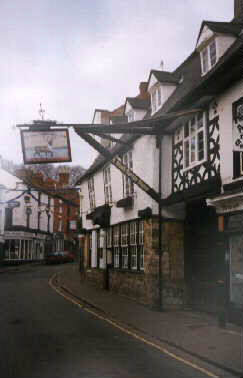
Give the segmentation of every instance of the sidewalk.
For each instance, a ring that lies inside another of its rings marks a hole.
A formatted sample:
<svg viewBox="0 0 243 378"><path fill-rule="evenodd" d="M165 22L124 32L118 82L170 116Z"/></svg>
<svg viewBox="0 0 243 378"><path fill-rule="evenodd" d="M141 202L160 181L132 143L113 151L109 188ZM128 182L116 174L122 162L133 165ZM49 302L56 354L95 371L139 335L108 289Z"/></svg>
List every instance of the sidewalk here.
<svg viewBox="0 0 243 378"><path fill-rule="evenodd" d="M217 319L206 314L198 312L186 311L156 312L127 298L101 289L97 289L81 279L81 276L78 270L77 264L66 266L58 279L58 285L67 291L94 307L103 312L109 317L118 321L143 334L176 347L183 351L188 353L194 357L198 357L217 366L222 368L231 373L240 374L243 370L241 362L241 328L231 324L227 324L226 329L218 328Z"/></svg>

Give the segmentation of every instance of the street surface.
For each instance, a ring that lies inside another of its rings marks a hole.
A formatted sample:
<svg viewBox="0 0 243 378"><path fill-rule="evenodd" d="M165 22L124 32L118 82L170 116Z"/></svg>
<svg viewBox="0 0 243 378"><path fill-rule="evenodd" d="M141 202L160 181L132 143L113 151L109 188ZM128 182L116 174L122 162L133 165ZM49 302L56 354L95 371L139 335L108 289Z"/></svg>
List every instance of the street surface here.
<svg viewBox="0 0 243 378"><path fill-rule="evenodd" d="M0 337L0 377L5 378L143 378L159 378L166 377L181 378L185 377L205 378L206 375L167 356L140 341L133 338L81 309L57 294L48 284L48 279L56 272L60 271L63 266L37 266L26 271L0 274L0 298L1 302L0 313L0 322L1 326Z"/></svg>

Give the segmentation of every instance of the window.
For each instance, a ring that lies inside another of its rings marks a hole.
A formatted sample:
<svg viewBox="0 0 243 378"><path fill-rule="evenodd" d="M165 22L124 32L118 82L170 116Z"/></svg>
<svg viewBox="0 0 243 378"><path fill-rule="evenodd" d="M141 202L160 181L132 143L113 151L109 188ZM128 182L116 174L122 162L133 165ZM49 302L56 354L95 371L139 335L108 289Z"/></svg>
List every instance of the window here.
<svg viewBox="0 0 243 378"><path fill-rule="evenodd" d="M111 177L110 166L103 170L104 188L105 199L105 203L110 204L108 203L112 203L112 192L111 181Z"/></svg>
<svg viewBox="0 0 243 378"><path fill-rule="evenodd" d="M129 122L133 122L134 120L134 114L133 110L131 110L127 113L128 121Z"/></svg>
<svg viewBox="0 0 243 378"><path fill-rule="evenodd" d="M201 53L201 60L202 74L205 74L216 64L217 60L217 54L216 41L215 39L204 48Z"/></svg>
<svg viewBox="0 0 243 378"><path fill-rule="evenodd" d="M205 138L206 138L205 126L204 115L203 113L199 113L188 121L186 123L184 126L183 144L184 168L185 169L189 168L205 160L206 156L206 142Z"/></svg>
<svg viewBox="0 0 243 378"><path fill-rule="evenodd" d="M123 175L123 197L125 198L131 196L134 192L134 185L132 181L127 175ZM132 151L130 151L122 156L122 163L128 168L132 170L133 170L133 166Z"/></svg>
<svg viewBox="0 0 243 378"><path fill-rule="evenodd" d="M119 257L120 253L119 240L120 242L119 238L120 234L119 236L120 231L119 229L119 225L115 225L117 226L114 226L113 234L114 250L114 268L119 268Z"/></svg>
<svg viewBox="0 0 243 378"><path fill-rule="evenodd" d="M132 270L136 270L137 268L137 223L134 221L130 223L130 243L131 261L131 268Z"/></svg>
<svg viewBox="0 0 243 378"><path fill-rule="evenodd" d="M144 270L144 223L145 222L141 221L139 223L139 243L138 241L139 247L139 262L140 270Z"/></svg>
<svg viewBox="0 0 243 378"><path fill-rule="evenodd" d="M114 268L119 269L124 269L134 271L144 271L144 225L143 221L134 220L118 225L113 226L113 264ZM109 228L107 231L107 247L111 248L110 242L111 238Z"/></svg>
<svg viewBox="0 0 243 378"><path fill-rule="evenodd" d="M94 177L91 177L88 181L88 189L89 193L90 207L92 211L95 207L95 196L94 181Z"/></svg>
<svg viewBox="0 0 243 378"><path fill-rule="evenodd" d="M151 98L152 114L154 113L161 107L162 103L162 94L161 90L162 90L161 86L156 86L158 87L154 88L151 94Z"/></svg>
<svg viewBox="0 0 243 378"><path fill-rule="evenodd" d="M122 267L123 269L127 269L128 267L128 223L125 223L121 225L121 251L122 263Z"/></svg>

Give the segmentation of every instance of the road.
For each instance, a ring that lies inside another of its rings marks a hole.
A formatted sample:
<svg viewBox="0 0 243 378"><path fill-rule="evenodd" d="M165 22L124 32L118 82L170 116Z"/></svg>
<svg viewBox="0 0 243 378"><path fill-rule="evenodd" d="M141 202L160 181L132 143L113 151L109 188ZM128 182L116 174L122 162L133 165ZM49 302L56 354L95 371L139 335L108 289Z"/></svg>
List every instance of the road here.
<svg viewBox="0 0 243 378"><path fill-rule="evenodd" d="M0 298L1 302L0 311L0 377L7 378L143 378L159 378L163 377L184 378L190 377L198 378L207 376L167 356L113 327L104 321L100 320L71 303L51 289L48 283L48 278L57 271L60 270L60 266L39 266L20 272L0 274Z"/></svg>

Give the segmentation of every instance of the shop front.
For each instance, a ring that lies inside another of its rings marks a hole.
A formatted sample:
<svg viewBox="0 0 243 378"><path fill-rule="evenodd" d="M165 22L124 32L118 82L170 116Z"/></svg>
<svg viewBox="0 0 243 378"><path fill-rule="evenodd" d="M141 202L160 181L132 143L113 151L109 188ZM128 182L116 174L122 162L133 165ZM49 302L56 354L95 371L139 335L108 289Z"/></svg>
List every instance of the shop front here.
<svg viewBox="0 0 243 378"><path fill-rule="evenodd" d="M10 264L26 262L39 261L44 260L44 255L46 239L46 235L42 234L18 231L13 232L9 231L5 232L4 253L4 264Z"/></svg>

